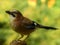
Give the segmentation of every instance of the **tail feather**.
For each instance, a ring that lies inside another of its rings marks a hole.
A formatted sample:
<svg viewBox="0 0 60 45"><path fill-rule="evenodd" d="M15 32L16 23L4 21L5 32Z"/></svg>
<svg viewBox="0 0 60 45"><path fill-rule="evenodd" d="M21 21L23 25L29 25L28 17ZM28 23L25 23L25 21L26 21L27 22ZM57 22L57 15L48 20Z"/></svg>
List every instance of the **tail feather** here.
<svg viewBox="0 0 60 45"><path fill-rule="evenodd" d="M58 28L53 27L45 26L37 24L37 27L47 29L51 29L56 30Z"/></svg>

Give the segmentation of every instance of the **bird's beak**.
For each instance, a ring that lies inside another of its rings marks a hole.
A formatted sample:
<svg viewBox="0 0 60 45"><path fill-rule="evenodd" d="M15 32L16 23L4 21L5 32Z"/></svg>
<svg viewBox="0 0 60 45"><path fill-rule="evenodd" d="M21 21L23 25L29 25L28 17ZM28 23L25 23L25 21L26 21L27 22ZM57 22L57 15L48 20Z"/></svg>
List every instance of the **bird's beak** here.
<svg viewBox="0 0 60 45"><path fill-rule="evenodd" d="M5 12L8 13L8 14L13 16L14 17L16 16L12 13L14 12L8 11Z"/></svg>

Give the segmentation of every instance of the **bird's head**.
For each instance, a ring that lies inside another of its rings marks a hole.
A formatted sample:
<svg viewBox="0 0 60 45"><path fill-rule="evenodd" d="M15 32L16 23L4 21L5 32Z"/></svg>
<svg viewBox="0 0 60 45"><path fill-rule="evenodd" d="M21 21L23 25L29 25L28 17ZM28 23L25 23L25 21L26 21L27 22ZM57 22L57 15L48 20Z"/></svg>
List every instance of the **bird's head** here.
<svg viewBox="0 0 60 45"><path fill-rule="evenodd" d="M22 15L18 10L9 10L11 11L6 11L6 13L7 13L13 17L19 16L23 16Z"/></svg>
<svg viewBox="0 0 60 45"><path fill-rule="evenodd" d="M20 19L22 16L21 12L17 10L7 10L6 13L9 14L10 20L12 21L18 19Z"/></svg>

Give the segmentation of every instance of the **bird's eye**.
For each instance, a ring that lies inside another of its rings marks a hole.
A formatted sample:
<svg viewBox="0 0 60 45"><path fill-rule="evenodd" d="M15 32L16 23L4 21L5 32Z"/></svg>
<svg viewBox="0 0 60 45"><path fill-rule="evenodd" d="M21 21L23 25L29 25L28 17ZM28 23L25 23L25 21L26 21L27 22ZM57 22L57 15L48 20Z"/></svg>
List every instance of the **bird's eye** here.
<svg viewBox="0 0 60 45"><path fill-rule="evenodd" d="M12 16L15 17L16 17L17 14L14 12L12 12Z"/></svg>

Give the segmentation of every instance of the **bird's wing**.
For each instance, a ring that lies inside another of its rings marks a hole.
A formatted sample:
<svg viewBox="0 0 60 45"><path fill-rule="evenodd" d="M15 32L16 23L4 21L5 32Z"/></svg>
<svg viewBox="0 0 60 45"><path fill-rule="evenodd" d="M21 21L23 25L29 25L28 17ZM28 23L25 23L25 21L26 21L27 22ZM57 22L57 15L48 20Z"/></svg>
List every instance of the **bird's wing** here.
<svg viewBox="0 0 60 45"><path fill-rule="evenodd" d="M25 25L25 28L30 29L35 29L35 25L31 24L27 24L29 25Z"/></svg>
<svg viewBox="0 0 60 45"><path fill-rule="evenodd" d="M35 29L35 25L34 25L33 21L30 20L26 18L22 21L24 27L27 29Z"/></svg>
<svg viewBox="0 0 60 45"><path fill-rule="evenodd" d="M58 28L47 26L45 26L37 23L26 18L24 18L23 22L22 22L24 27L28 29L35 29L36 27L41 28L48 29L52 29L56 30Z"/></svg>

